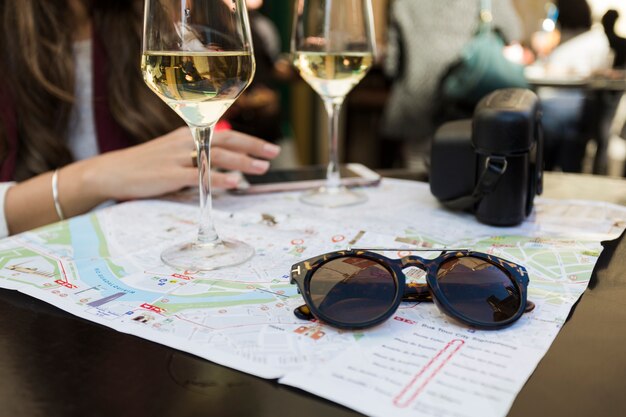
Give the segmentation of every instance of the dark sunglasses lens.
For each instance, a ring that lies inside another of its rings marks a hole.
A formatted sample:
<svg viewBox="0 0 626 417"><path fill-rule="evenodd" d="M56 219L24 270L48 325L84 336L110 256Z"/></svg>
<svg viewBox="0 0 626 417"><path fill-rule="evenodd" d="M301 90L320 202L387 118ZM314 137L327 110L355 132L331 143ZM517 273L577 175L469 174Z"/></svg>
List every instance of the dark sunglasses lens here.
<svg viewBox="0 0 626 417"><path fill-rule="evenodd" d="M397 291L397 283L390 271L380 264L368 259L356 257L344 257L327 262L314 272L309 283L309 288L313 304L326 318L347 325L357 326L381 317L387 312L393 304Z"/></svg>
<svg viewBox="0 0 626 417"><path fill-rule="evenodd" d="M442 263L437 274L438 285L447 300L455 310L472 320L488 325L504 321L512 317L518 312L521 305L521 295L518 287L506 271L498 266L476 257L467 256L448 260Z"/></svg>

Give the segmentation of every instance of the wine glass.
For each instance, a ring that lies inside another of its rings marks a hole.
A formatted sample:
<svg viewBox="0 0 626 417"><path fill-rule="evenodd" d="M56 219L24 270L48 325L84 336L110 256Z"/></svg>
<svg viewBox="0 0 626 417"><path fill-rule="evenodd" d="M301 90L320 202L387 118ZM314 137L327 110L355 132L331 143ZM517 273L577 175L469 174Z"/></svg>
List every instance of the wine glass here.
<svg viewBox="0 0 626 417"><path fill-rule="evenodd" d="M193 135L198 158L200 210L199 232L196 240L166 249L161 255L161 259L170 266L188 270L210 270L240 264L252 257L254 253L253 247L239 241L220 239L213 224L210 179L210 148L214 127L218 120L251 82L255 69L249 22L244 0L146 0L145 7L142 70L146 84L189 125Z"/></svg>
<svg viewBox="0 0 626 417"><path fill-rule="evenodd" d="M375 42L372 12L370 0L298 0L296 4L291 49L295 65L303 78L320 96L328 113L329 149L330 153L325 185L321 188L304 193L300 198L303 202L314 205L328 207L337 207L361 203L368 199L365 194L349 189L341 185L338 151L339 135L339 118L341 107L347 94L357 85L367 72L372 64L375 53Z"/></svg>

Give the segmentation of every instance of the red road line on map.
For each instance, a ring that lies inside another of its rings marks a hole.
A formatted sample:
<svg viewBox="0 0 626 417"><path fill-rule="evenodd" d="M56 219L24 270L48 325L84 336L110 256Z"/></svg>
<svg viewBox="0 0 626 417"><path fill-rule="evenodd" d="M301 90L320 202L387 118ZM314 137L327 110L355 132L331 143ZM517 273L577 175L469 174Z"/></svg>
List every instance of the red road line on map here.
<svg viewBox="0 0 626 417"><path fill-rule="evenodd" d="M253 326L264 325L302 325L302 323L292 323L272 322L269 322L265 323L255 323L238 325L232 326L228 326L219 328L215 328L215 330L220 330L237 328Z"/></svg>
<svg viewBox="0 0 626 417"><path fill-rule="evenodd" d="M417 397L440 371L458 351L462 347L465 342L459 339L453 339L430 360L412 379L393 400L393 404L399 408L405 408L417 398ZM433 365L437 367L429 374L425 376L425 380L418 386L414 388L422 376L428 372ZM444 357L442 356L450 349L454 349ZM408 394L413 390L411 395L405 399Z"/></svg>
<svg viewBox="0 0 626 417"><path fill-rule="evenodd" d="M220 282L241 283L250 285L261 284L277 284L273 281L253 281L255 282L249 281L234 280L224 279L214 279L215 282ZM143 273L158 276L171 276L171 274L165 273L161 273L151 272L144 269ZM193 277L195 281L197 279L206 281L210 281L210 279L195 277ZM287 282L287 279L284 281Z"/></svg>
<svg viewBox="0 0 626 417"><path fill-rule="evenodd" d="M61 260L58 260L59 265L61 268L63 275L64 281L67 283L69 283L69 281L67 277L67 275Z"/></svg>
<svg viewBox="0 0 626 417"><path fill-rule="evenodd" d="M419 305L423 303L420 301L416 302L414 302L414 304L410 306L401 306L397 309L401 310L408 309L413 309L417 307Z"/></svg>
<svg viewBox="0 0 626 417"><path fill-rule="evenodd" d="M217 330L214 328L210 327L203 324L192 321L179 316L180 315L175 314L174 317L178 318L180 320L185 321L204 328L212 330Z"/></svg>
<svg viewBox="0 0 626 417"><path fill-rule="evenodd" d="M266 325L301 325L301 323L284 323L280 322L278 323L274 322L264 323L256 323L237 325L221 327L217 328L218 327L210 327L200 323L195 322L191 320L186 319L182 317L175 313L174 317L187 322L209 329L218 331L221 330L237 328L253 326Z"/></svg>
<svg viewBox="0 0 626 417"><path fill-rule="evenodd" d="M69 283L68 278L67 280L67 275L63 266L62 261L61 259L51 254L45 253L30 245L27 242L21 241L22 245L41 255L41 256L48 257L55 259L57 261L61 268L65 282Z"/></svg>
<svg viewBox="0 0 626 417"><path fill-rule="evenodd" d="M20 239L16 239L19 241L20 241L23 246L28 248L38 253L43 256L50 257L60 262L60 259L57 257L53 255L45 253L36 248L24 241Z"/></svg>

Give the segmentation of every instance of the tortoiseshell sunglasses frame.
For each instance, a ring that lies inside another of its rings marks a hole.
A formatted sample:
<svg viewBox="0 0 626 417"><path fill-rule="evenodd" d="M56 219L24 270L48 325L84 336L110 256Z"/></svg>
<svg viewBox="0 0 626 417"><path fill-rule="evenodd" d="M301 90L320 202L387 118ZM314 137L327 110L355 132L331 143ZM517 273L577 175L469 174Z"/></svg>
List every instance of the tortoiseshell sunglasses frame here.
<svg viewBox="0 0 626 417"><path fill-rule="evenodd" d="M302 319L316 319L335 327L343 329L360 329L374 326L384 321L393 315L402 301L434 301L444 314L466 325L479 329L492 330L504 328L515 322L526 312L531 311L535 305L527 299L527 290L529 279L527 271L523 266L489 254L462 249L348 249L324 254L293 264L291 271L291 284L296 284L306 304L295 309L293 314ZM348 324L337 321L328 317L316 307L312 300L310 289L310 282L313 274L325 263L344 257L362 258L376 262L390 272L396 286L396 293L388 310L377 318L356 324ZM471 257L481 259L501 269L517 287L520 295L520 307L509 319L497 322L483 322L475 320L457 311L442 292L437 279L438 270L443 263L452 258ZM442 252L439 256L433 259L427 259L417 256L408 256L397 259L392 259L373 251L383 252L390 251L417 251ZM419 268L426 272L426 284L406 283L406 278L402 270L411 266Z"/></svg>

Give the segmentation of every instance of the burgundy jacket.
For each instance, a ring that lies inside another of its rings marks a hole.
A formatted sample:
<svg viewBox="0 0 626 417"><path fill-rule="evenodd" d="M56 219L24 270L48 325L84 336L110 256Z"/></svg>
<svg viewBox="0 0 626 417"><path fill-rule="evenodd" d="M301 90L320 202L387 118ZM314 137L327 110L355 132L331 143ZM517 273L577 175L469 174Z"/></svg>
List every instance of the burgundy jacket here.
<svg viewBox="0 0 626 417"><path fill-rule="evenodd" d="M124 148L129 146L133 143L130 136L114 119L109 109L107 81L108 77L108 57L104 46L98 36L92 36L93 84L94 115L96 134L100 153ZM0 162L0 181L10 181L14 179L18 151L20 143L18 135L16 111L14 107L12 97L5 90L0 88L0 121L4 128L7 144L7 157Z"/></svg>

